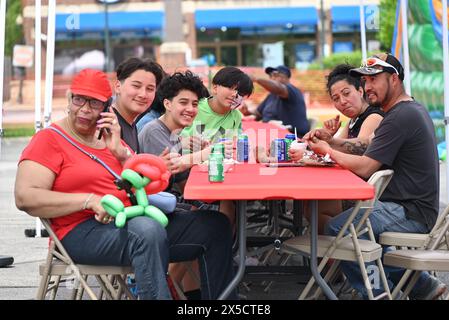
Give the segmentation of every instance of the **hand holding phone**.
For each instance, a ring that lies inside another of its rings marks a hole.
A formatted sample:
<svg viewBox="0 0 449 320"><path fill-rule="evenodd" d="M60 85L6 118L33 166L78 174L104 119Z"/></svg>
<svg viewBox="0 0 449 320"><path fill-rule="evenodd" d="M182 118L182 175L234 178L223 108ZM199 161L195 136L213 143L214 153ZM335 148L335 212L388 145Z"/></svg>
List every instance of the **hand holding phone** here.
<svg viewBox="0 0 449 320"><path fill-rule="evenodd" d="M112 101L112 97L108 99L105 103L104 110L103 108L102 112L108 112L109 110L110 105L111 107ZM102 138L103 132L103 128L101 128L98 135L97 139L100 140Z"/></svg>

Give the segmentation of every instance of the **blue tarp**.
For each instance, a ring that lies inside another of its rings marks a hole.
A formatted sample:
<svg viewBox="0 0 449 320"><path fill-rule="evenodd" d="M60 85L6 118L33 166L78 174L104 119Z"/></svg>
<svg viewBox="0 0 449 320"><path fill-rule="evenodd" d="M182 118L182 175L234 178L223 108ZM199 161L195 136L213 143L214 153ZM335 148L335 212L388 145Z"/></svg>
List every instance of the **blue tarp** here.
<svg viewBox="0 0 449 320"><path fill-rule="evenodd" d="M283 7L281 8L255 8L231 9L197 10L195 13L196 27L199 28L203 27L208 28L220 28L224 26L228 28L277 26L281 25L284 26L288 24L295 25L317 25L317 11L315 7Z"/></svg>

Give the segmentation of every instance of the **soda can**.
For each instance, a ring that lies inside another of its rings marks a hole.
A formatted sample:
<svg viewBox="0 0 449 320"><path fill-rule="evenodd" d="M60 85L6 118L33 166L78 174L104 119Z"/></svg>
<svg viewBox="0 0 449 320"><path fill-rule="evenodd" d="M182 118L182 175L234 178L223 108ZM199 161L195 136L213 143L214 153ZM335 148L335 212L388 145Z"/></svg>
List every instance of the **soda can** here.
<svg viewBox="0 0 449 320"><path fill-rule="evenodd" d="M286 134L285 138L286 150L286 160L291 160L289 156L288 152L290 148L291 143L296 140L296 138L295 134Z"/></svg>
<svg viewBox="0 0 449 320"><path fill-rule="evenodd" d="M227 138L220 138L218 141L220 142L218 143L224 146L225 143L229 141L231 141L231 139ZM225 159L231 159L232 157L232 153L230 154L226 154L225 149L224 147L223 151L223 155Z"/></svg>
<svg viewBox="0 0 449 320"><path fill-rule="evenodd" d="M243 135L239 135L237 142L237 159L235 159L239 162L248 162L249 158L249 143L248 136L245 134L241 134Z"/></svg>
<svg viewBox="0 0 449 320"><path fill-rule="evenodd" d="M208 177L210 182L223 182L224 180L224 169L223 160L224 158L222 153L220 152L214 152L209 155L208 173Z"/></svg>
<svg viewBox="0 0 449 320"><path fill-rule="evenodd" d="M285 161L286 161L286 144L284 139L280 138L276 139L274 139L271 144L270 152L270 156L276 158L278 162Z"/></svg>

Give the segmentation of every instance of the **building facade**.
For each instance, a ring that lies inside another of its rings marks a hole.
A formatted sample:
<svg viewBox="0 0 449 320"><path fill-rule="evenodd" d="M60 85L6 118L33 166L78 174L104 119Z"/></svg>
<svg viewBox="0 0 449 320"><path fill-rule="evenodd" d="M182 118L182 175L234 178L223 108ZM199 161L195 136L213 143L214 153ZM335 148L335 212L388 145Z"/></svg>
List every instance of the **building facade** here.
<svg viewBox="0 0 449 320"><path fill-rule="evenodd" d="M161 59L161 44L166 41L171 25L177 25L177 31L184 45L187 64L206 62L211 65L230 65L263 66L271 53L273 61L281 61L288 66L301 68L322 55L327 55L333 52L352 51L360 48L360 21L359 0L278 0L274 1L258 0L212 0L194 1L168 0L162 1L122 0L117 3L106 5L97 0L57 0L56 16L55 73L64 73L69 74L92 63L101 64L105 59L106 47L109 42L112 67L130 55ZM368 48L376 49L375 34L378 28L378 0L364 0ZM23 19L26 44L34 44L34 0L23 0ZM165 13L168 1L179 2L180 14L178 19L170 21ZM46 0L42 0L42 26L45 33L46 28Z"/></svg>

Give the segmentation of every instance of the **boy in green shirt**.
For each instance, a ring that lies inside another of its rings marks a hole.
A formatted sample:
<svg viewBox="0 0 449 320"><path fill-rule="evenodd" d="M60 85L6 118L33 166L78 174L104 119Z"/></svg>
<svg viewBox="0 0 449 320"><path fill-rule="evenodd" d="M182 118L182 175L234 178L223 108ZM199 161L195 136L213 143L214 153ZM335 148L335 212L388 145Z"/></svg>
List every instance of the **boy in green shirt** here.
<svg viewBox="0 0 449 320"><path fill-rule="evenodd" d="M212 144L219 142L219 139L225 137L230 139L230 143L225 143L225 150L232 150L232 140L241 132L241 124L242 114L236 108L240 106L244 97L249 97L253 91L253 83L250 77L238 68L234 67L224 67L218 71L212 80L211 96L205 99L200 100L198 107L198 112L192 125L183 129L181 136L186 137L199 136L200 145L193 146L193 151L197 151L201 149L201 140L206 140ZM220 212L223 212L230 220L232 226L234 227L235 219L235 207L233 201L220 201Z"/></svg>
<svg viewBox="0 0 449 320"><path fill-rule="evenodd" d="M192 125L184 129L181 134L183 136L198 136L213 143L218 142L219 139L225 137L232 138L238 134L241 130L241 124L242 114L236 109L242 102L244 97L249 97L253 91L253 84L251 78L239 69L235 67L224 67L218 71L212 80L211 96L207 98L200 100L198 113Z"/></svg>

